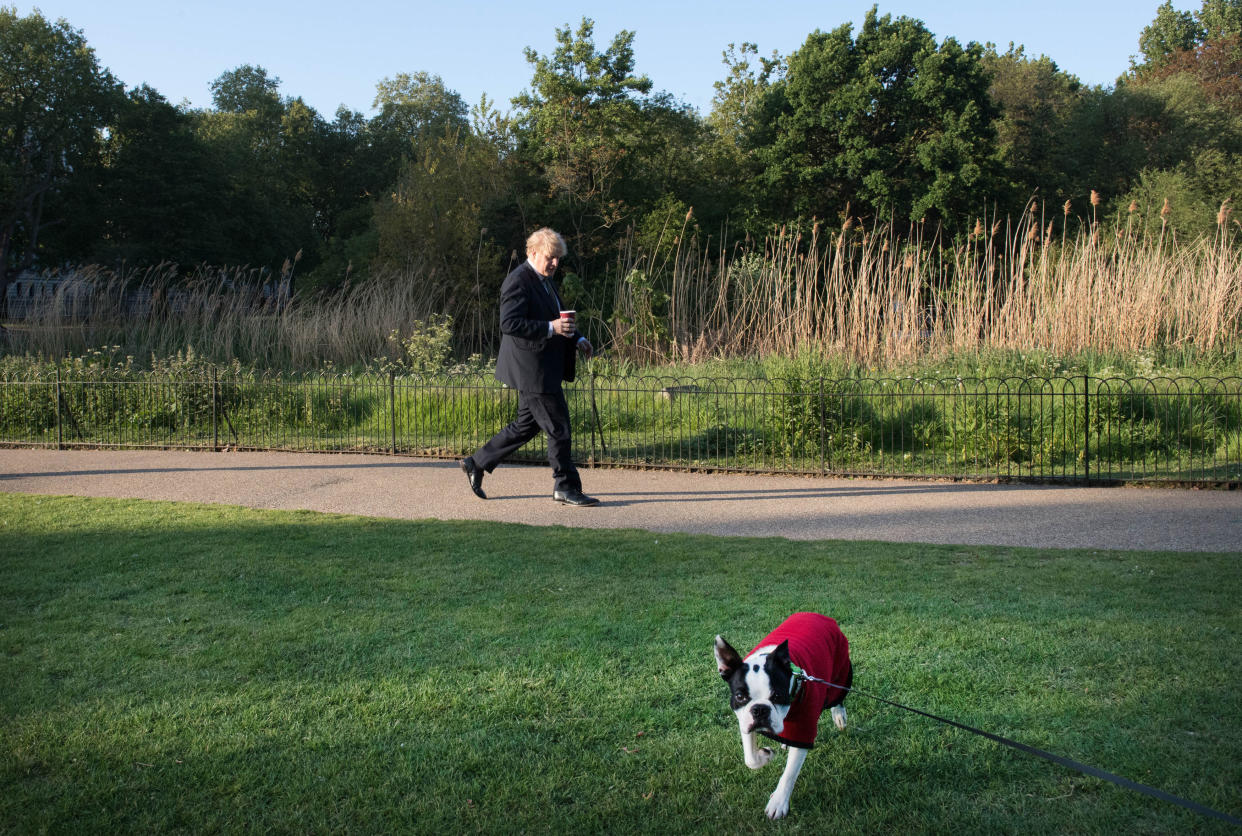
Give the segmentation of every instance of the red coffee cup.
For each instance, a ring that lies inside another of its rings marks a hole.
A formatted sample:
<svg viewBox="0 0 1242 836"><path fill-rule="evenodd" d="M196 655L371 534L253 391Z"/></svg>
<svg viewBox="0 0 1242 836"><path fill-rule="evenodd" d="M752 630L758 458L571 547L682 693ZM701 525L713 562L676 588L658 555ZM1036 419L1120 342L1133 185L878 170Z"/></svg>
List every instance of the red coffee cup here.
<svg viewBox="0 0 1242 836"><path fill-rule="evenodd" d="M559 313L560 319L567 322L571 328L575 325L576 311L571 309L572 310L561 310Z"/></svg>

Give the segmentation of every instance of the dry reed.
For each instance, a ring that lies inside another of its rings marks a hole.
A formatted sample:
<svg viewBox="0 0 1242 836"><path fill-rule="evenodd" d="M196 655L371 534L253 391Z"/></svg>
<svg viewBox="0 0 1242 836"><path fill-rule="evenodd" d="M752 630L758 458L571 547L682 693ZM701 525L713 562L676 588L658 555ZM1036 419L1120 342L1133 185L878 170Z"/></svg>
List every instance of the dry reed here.
<svg viewBox="0 0 1242 836"><path fill-rule="evenodd" d="M669 274L652 279L672 289L666 324L653 332L634 328L627 317L637 307L629 283L618 282L613 342L633 348L637 357L670 356L696 361L708 353L718 356L790 354L809 348L875 365L980 349L1045 350L1061 356L1086 351L1135 351L1163 345L1192 346L1209 351L1235 345L1242 336L1242 255L1223 220L1217 237L1181 244L1163 229L1155 235L1119 225L1111 231L1090 219L1075 233L1054 238L1053 225L1030 207L1017 222L992 222L991 230L980 220L966 242L954 248L923 239L918 224L899 237L890 228L865 230L845 227L826 236L815 223L807 241L795 230L783 229L757 247L725 253L681 246Z"/></svg>
<svg viewBox="0 0 1242 836"><path fill-rule="evenodd" d="M1216 238L1180 243L1163 224L1155 233L1135 228L1134 216L1110 228L1088 219L1071 234L1068 202L1063 208L1060 236L1032 205L1015 221L979 221L966 241L954 246L925 238L918 223L898 235L891 226L866 228L849 219L834 229L816 221L807 234L785 227L765 240L732 248L702 247L688 231L690 213L656 264L630 239L619 249L611 319L602 326L607 350L646 362L737 356L792 355L809 349L871 365L896 364L923 357L987 349L1044 350L1065 357L1085 350L1127 352L1168 345L1212 350L1236 346L1242 336L1242 252L1231 235L1228 203L1222 205ZM322 296L275 305L257 270L203 271L186 283L168 266L122 275L90 268L62 284L54 302L9 330L8 352L48 357L76 356L100 346L115 346L140 362L191 350L201 357L271 369L347 368L395 354L391 333L403 337L433 314L450 313L458 324L457 347L462 352L483 350L495 337L495 298L455 299L433 271L415 266Z"/></svg>
<svg viewBox="0 0 1242 836"><path fill-rule="evenodd" d="M116 273L95 267L83 268L59 284L55 295L8 329L9 352L51 358L77 356L104 345L141 363L188 352L221 363L237 362L262 369L305 370L332 366L348 368L380 358L393 358L400 350L388 336L394 332L406 337L415 323L439 311L444 303L432 283L411 282L408 275L385 275L323 295L284 302L277 293L279 282L269 282L262 272L248 269L202 270L186 280L172 266L162 265L140 272Z"/></svg>

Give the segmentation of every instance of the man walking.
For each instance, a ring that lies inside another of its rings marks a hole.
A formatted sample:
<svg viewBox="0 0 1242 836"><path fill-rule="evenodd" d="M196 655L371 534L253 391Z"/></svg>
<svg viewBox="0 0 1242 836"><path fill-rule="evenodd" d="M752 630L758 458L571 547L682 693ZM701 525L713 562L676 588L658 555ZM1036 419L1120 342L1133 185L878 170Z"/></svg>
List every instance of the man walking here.
<svg viewBox="0 0 1242 836"><path fill-rule="evenodd" d="M475 495L486 500L482 485L483 477L542 430L548 437L548 457L554 476L553 500L576 508L597 505L598 499L583 494L579 474L571 459L572 448L569 412L561 382L574 380L577 350L590 357L593 347L577 330L572 312L565 312L551 280L567 250L563 237L547 227L533 232L526 242L527 260L507 275L500 290L500 324L502 335L495 373L497 379L518 391L518 410L516 419L460 464Z"/></svg>

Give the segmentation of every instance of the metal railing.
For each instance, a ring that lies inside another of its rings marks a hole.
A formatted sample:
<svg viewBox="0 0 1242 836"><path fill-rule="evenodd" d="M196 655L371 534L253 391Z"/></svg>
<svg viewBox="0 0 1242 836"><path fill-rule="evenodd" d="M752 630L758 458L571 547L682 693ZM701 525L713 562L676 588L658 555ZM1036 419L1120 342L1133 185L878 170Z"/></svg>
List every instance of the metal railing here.
<svg viewBox="0 0 1242 836"><path fill-rule="evenodd" d="M1098 378L1089 376L1041 378L710 379L587 375L566 388L573 421L576 459L585 465L958 479L1242 485L1242 378ZM339 377L187 380L155 379L0 382L0 444L27 446L144 447L356 452L456 458L472 451L515 415L517 395L483 374L421 377ZM542 461L547 452L540 437L521 451L519 461Z"/></svg>

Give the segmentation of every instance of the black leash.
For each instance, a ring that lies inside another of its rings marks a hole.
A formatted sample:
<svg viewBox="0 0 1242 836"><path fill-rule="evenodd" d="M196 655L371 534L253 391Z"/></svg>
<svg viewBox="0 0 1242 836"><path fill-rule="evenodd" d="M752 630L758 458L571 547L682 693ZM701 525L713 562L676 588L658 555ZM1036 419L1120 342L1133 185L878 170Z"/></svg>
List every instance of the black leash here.
<svg viewBox="0 0 1242 836"><path fill-rule="evenodd" d="M979 729L845 686L838 685L802 672L802 676L806 679L848 692L952 726L1022 752L1036 756L1087 775L1105 780L1120 786L1185 808L1205 816L1216 818L1237 826L1242 826L1242 820L1200 804L1091 766Z"/></svg>

